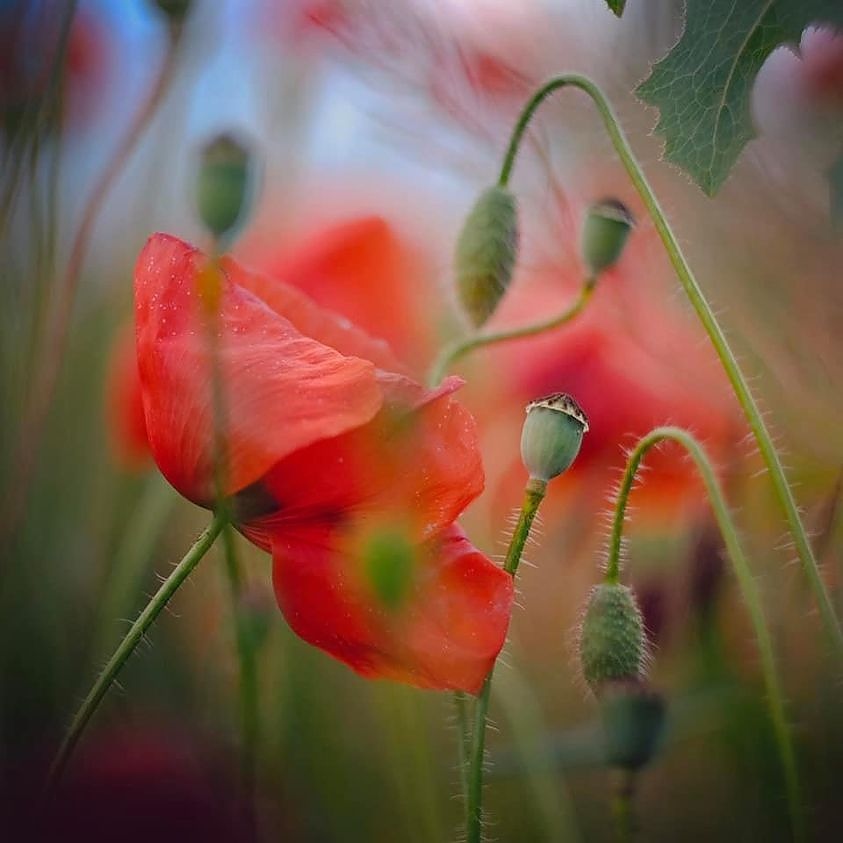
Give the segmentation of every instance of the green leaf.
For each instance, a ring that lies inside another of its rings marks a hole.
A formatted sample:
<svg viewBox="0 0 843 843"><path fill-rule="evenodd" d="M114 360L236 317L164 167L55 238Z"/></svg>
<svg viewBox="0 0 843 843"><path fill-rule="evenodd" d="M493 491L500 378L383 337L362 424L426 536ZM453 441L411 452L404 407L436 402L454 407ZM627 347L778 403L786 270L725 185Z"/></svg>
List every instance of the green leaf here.
<svg viewBox="0 0 843 843"><path fill-rule="evenodd" d="M660 116L655 131L665 138L665 158L683 168L708 195L713 195L723 183L746 143L755 136L750 113L750 94L756 75L767 57L781 43L799 43L803 31L808 25L822 23L843 25L843 2L839 0L686 0L686 23L683 35L668 55L654 66L650 75L637 89L638 95L646 102L659 108Z"/></svg>
<svg viewBox="0 0 843 843"><path fill-rule="evenodd" d="M618 17L621 17L623 13L626 4L626 0L606 0L606 2L611 11Z"/></svg>
<svg viewBox="0 0 843 843"><path fill-rule="evenodd" d="M836 226L843 227L843 154L841 154L828 172L829 183L830 187L830 210L832 221Z"/></svg>

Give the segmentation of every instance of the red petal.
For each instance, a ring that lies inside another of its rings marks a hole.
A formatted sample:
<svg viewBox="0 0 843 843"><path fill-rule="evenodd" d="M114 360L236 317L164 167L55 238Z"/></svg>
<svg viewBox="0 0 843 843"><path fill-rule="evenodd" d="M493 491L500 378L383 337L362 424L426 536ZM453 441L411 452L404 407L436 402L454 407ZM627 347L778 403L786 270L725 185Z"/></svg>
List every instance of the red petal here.
<svg viewBox="0 0 843 843"><path fill-rule="evenodd" d="M513 579L474 548L455 525L420 548L409 593L398 607L384 606L368 581L361 559L349 555L348 535L330 526L288 530L272 539L273 579L278 604L296 634L368 677L390 678L424 688L461 690L477 693L504 643L513 601Z"/></svg>
<svg viewBox="0 0 843 843"><path fill-rule="evenodd" d="M378 377L385 394L384 405L376 417L364 426L300 450L278 463L265 477L261 486L277 504L277 512L268 518L244 526L244 533L262 548L270 549L269 534L283 530L285 525L319 522L324 523L387 512L400 512L410 519L419 542L451 524L483 489L484 477L473 417L449 395L462 383L458 378L448 378L437 391L429 392L403 376L380 373Z"/></svg>
<svg viewBox="0 0 843 843"><path fill-rule="evenodd" d="M148 465L150 457L138 367L134 327L128 323L118 333L111 351L105 391L107 417L112 448L117 459L124 468L135 470Z"/></svg>
<svg viewBox="0 0 843 843"><path fill-rule="evenodd" d="M280 459L320 439L332 437L368 422L379 410L383 398L371 361L345 356L303 334L252 294L223 276L218 321L218 350L224 398L227 493L233 493L258 480ZM146 421L152 452L162 472L182 494L200 504L212 501L214 419L209 334L198 296L198 274L207 270L206 259L198 251L176 238L160 234L152 236L139 257L135 278L138 357Z"/></svg>
<svg viewBox="0 0 843 843"><path fill-rule="evenodd" d="M430 285L430 262L422 252L412 247L386 219L376 215L357 217L318 228L297 239L287 251L275 249L262 264L272 276L298 288L321 306L340 314L375 336L384 338L401 359L419 367L430 356L433 330L429 319L431 294L437 293ZM393 364L383 368L399 371Z"/></svg>
<svg viewBox="0 0 843 843"><path fill-rule="evenodd" d="M372 337L343 317L322 308L301 291L272 276L244 268L231 258L225 257L222 264L232 282L252 292L274 311L288 320L302 333L346 355L355 356L372 361L378 368L398 372L405 371L405 367L394 355L386 342Z"/></svg>

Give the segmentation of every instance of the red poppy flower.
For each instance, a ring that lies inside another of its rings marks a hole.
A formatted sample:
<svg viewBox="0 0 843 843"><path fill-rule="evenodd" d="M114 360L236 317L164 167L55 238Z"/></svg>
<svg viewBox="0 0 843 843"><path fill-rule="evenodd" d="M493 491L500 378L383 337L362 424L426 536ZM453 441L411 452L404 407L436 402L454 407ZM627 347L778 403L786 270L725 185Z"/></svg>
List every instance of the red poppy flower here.
<svg viewBox="0 0 843 843"><path fill-rule="evenodd" d="M365 675L388 677L424 687L477 691L503 644L511 608L512 579L470 545L453 522L482 489L483 475L472 417L450 395L461 383L451 378L429 393L407 376L387 345L321 308L301 292L270 277L248 271L229 258L221 261L217 351L225 410L221 457L226 469L226 489L241 532L273 555L273 578L278 603L296 633ZM160 469L178 491L200 505L211 506L214 499L214 423L210 350L198 285L209 264L200 252L174 237L153 235L138 259L135 284L138 359L149 445ZM379 535L398 533L412 552L396 593L385 596L369 550Z"/></svg>

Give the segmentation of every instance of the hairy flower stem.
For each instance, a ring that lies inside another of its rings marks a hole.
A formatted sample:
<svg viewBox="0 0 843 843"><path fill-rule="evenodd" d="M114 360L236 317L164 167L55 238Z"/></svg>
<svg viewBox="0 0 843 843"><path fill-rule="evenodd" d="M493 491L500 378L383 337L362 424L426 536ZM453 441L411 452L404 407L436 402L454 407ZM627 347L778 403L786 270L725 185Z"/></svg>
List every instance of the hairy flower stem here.
<svg viewBox="0 0 843 843"><path fill-rule="evenodd" d="M619 777L615 785L615 789L612 801L612 811L615 827L615 835L618 843L628 843L633 840L635 829L634 806L635 782L635 773L631 771L618 771Z"/></svg>
<svg viewBox="0 0 843 843"><path fill-rule="evenodd" d="M224 516L217 514L211 522L168 576L135 621L96 680L77 712L52 763L48 779L48 792L52 792L58 784L65 768L86 726L113 682L147 631L176 592L210 548L226 524Z"/></svg>
<svg viewBox="0 0 843 843"><path fill-rule="evenodd" d="M10 479L4 496L6 503L0 513L0 539L12 533L25 506L28 490L36 464L40 441L54 396L65 351L76 293L88 248L102 206L116 180L125 167L156 112L168 88L178 62L181 29L176 28L168 41L167 52L153 84L112 157L106 165L83 207L80 223L73 240L64 272L57 282L56 300L46 327L47 332L33 375L32 386L25 403L17 448L9 475Z"/></svg>
<svg viewBox="0 0 843 843"><path fill-rule="evenodd" d="M770 476L775 495L783 512L805 575L815 596L826 631L838 658L843 659L843 630L834 609L776 448L733 352L704 294L691 270L668 221L648 181L610 104L600 88L591 80L581 75L567 74L551 79L538 89L525 106L514 128L500 172L499 185L506 186L510 178L522 138L537 108L552 92L564 87L575 87L586 93L595 104L611 141L633 184L647 209L682 286L713 345L750 427Z"/></svg>
<svg viewBox="0 0 843 843"><path fill-rule="evenodd" d="M623 528L629 496L639 467L650 449L664 441L673 441L682 446L692 458L705 485L711 506L726 547L751 620L760 656L765 689L765 698L775 738L785 786L793 840L805 840L805 830L800 784L791 730L786 718L782 686L774 653L771 635L756 582L740 542L720 484L705 451L694 437L684 429L673 427L660 427L653 430L640 440L629 457L616 500L605 577L606 582L618 583L620 575L620 559Z"/></svg>
<svg viewBox="0 0 843 843"><path fill-rule="evenodd" d="M577 297L573 303L559 314L542 321L502 331L476 334L460 339L445 347L434 362L428 379L431 386L437 385L455 362L473 351L486 346L534 336L562 326L577 317L585 308L592 296L596 285L596 278L588 278L584 282Z"/></svg>
<svg viewBox="0 0 843 843"><path fill-rule="evenodd" d="M485 738L492 681L494 670L494 665L484 681L475 707L466 795L466 843L480 843L482 836L482 806L483 772L485 753ZM531 478L527 483L524 500L506 555L504 570L514 578L535 517L546 492L546 482Z"/></svg>

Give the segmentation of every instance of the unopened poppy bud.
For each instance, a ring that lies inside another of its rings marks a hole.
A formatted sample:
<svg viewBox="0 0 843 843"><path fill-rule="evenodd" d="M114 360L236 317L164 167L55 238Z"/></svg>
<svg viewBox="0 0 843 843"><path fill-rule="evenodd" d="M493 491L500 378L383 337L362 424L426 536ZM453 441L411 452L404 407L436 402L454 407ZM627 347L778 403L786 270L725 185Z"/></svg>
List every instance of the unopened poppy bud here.
<svg viewBox="0 0 843 843"><path fill-rule="evenodd" d="M507 289L512 277L518 246L518 225L515 198L506 187L494 186L483 192L468 215L456 244L455 267L457 291L460 302L469 319L476 328L482 326L493 313Z"/></svg>
<svg viewBox="0 0 843 843"><path fill-rule="evenodd" d="M618 261L634 224L634 219L624 204L615 199L606 199L594 204L589 208L583 228L581 246L582 258L590 275L595 277Z"/></svg>
<svg viewBox="0 0 843 843"><path fill-rule="evenodd" d="M532 478L546 482L561 474L570 467L579 452L584 434L589 428L586 416L574 399L566 393L556 393L532 402L526 406L526 418L521 435L521 453L523 462Z"/></svg>
<svg viewBox="0 0 843 843"><path fill-rule="evenodd" d="M658 750L664 732L666 709L664 698L641 682L610 683L606 686L600 700L600 711L604 734L606 761L611 766L635 772L650 762Z"/></svg>
<svg viewBox="0 0 843 843"><path fill-rule="evenodd" d="M247 148L231 134L223 133L215 138L202 149L201 163L197 184L197 205L201 221L214 236L219 238L231 234L243 217L249 199L250 177L250 157Z"/></svg>
<svg viewBox="0 0 843 843"><path fill-rule="evenodd" d="M191 7L192 0L153 0L153 4L161 10L167 17L171 25L179 26L185 19Z"/></svg>
<svg viewBox="0 0 843 843"><path fill-rule="evenodd" d="M598 694L606 683L637 680L642 676L645 659L645 639L642 616L632 589L617 583L602 583L592 590L585 610L580 633L580 660L584 678L594 692Z"/></svg>

